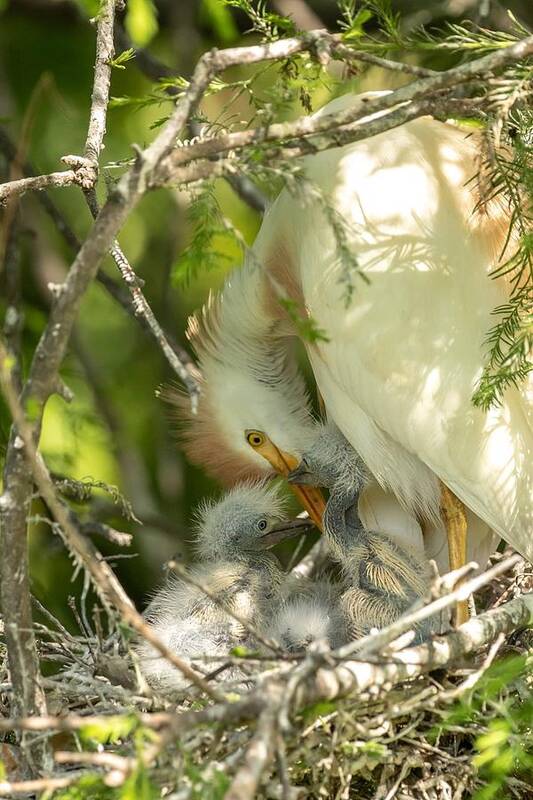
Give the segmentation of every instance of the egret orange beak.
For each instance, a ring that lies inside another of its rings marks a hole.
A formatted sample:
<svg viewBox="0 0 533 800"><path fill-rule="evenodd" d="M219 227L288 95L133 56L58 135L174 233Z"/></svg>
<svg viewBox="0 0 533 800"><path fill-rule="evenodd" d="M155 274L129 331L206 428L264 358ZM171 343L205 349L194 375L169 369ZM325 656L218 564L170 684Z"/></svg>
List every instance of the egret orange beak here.
<svg viewBox="0 0 533 800"><path fill-rule="evenodd" d="M246 430L245 435L247 443L259 454L266 459L276 472L286 478L289 473L298 467L299 461L296 457L278 448L264 432L256 430ZM326 503L322 492L318 487L289 485L291 489L320 531L323 532L323 515Z"/></svg>

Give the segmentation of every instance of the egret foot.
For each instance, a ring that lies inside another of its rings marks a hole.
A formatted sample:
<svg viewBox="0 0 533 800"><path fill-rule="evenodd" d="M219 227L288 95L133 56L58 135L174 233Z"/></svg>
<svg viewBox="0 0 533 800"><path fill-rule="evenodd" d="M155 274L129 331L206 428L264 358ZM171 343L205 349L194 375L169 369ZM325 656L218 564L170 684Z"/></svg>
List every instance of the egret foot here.
<svg viewBox="0 0 533 800"><path fill-rule="evenodd" d="M466 564L467 522L463 503L448 487L441 483L441 511L447 534L450 570L458 569ZM470 618L467 600L458 601L453 613L453 623L456 628Z"/></svg>

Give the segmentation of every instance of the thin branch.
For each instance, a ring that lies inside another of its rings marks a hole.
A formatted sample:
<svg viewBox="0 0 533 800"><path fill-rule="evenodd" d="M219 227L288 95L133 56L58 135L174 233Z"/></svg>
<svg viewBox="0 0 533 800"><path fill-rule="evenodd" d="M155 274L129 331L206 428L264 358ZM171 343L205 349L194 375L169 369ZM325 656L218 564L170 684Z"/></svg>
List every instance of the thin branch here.
<svg viewBox="0 0 533 800"><path fill-rule="evenodd" d="M41 778L32 780L11 782L5 781L0 781L0 796L7 797L12 797L15 795L28 795L37 793L49 793L69 786L76 782L85 774L91 774L84 771L76 771L60 777Z"/></svg>
<svg viewBox="0 0 533 800"><path fill-rule="evenodd" d="M425 604L421 601L417 603L413 610L379 631L375 634L369 634L340 648L335 655L341 658L356 654L363 658L376 653L420 622L438 614L458 601L467 600L469 596L501 574L511 569L523 558L517 554L499 562L488 570L466 582L461 584L457 589L438 598L429 604ZM478 567L474 562L464 567L461 572L470 567L470 572Z"/></svg>
<svg viewBox="0 0 533 800"><path fill-rule="evenodd" d="M51 187L65 187L76 183L87 189L94 186L98 177L98 163L106 128L106 117L109 98L109 91L114 51L113 35L115 0L104 0L98 18L96 41L96 55L88 130L83 156L64 156L61 160L72 169L10 181L0 185L0 203L11 197L18 196L29 190L40 190Z"/></svg>
<svg viewBox="0 0 533 800"><path fill-rule="evenodd" d="M89 181L88 185L82 184L84 188L90 188L95 185L98 175L99 161L106 129L106 120L112 69L112 61L114 54L114 40L113 36L115 12L115 0L104 0L99 13L96 42L96 57L94 69L94 75L88 131L84 151L84 156L90 164L91 169L86 177Z"/></svg>
<svg viewBox="0 0 533 800"><path fill-rule="evenodd" d="M312 141L314 152L372 136L424 114L430 113L431 105L429 96L504 67L508 64L522 60L533 53L533 35L511 45L447 71L439 72L408 84L392 92L373 98L362 97L354 106L339 112L319 117L309 115L287 123L273 123L266 127L235 132L213 137L200 142L176 148L163 162L155 177L155 186L181 177L172 174L178 167L190 162L218 154L274 141L297 140L303 137L315 137L319 134L332 134ZM417 112L403 112L404 116L396 111L397 120L392 126L387 115L363 124L359 121L372 114L393 109L402 103L411 103ZM336 38L325 32L313 32L313 36L308 35L317 47L319 43L334 50L336 46ZM279 45L285 42L287 55L301 51L295 48L294 40L287 39L274 43ZM285 147L293 147L294 156L304 151L300 142L285 142ZM414 100L424 100L418 107L414 106ZM232 51L220 51L219 56Z"/></svg>
<svg viewBox="0 0 533 800"><path fill-rule="evenodd" d="M104 271L98 270L96 278L106 290L111 297L131 316L138 321L146 332L151 333L147 320L137 314L131 295L117 283ZM76 253L81 247L81 243L68 223L53 201L45 191L37 195L39 201L43 208L50 217L67 244ZM173 341L169 333L164 332L164 336L174 350L180 362L194 375L198 375L197 367L186 349L178 343ZM13 160L17 152L14 144L6 131L0 125L0 147L4 152L9 160ZM22 166L24 175L32 177L35 172L30 162L25 161Z"/></svg>
<svg viewBox="0 0 533 800"><path fill-rule="evenodd" d="M117 241L115 240L110 249L110 253L116 264L131 295L134 310L136 315L144 319L149 330L159 345L168 362L188 392L193 413L197 410L200 393L199 373L190 360L183 362L168 341L164 332L156 318L143 292L138 278ZM95 190L91 189L84 192L88 206L95 220L100 212Z"/></svg>
<svg viewBox="0 0 533 800"><path fill-rule="evenodd" d="M284 703L289 684L294 681L294 673L299 672L302 678L295 690L292 706L293 713L311 704L324 700L333 700L349 696L363 697L370 690L390 691L398 684L439 668L446 668L466 655L491 645L499 636L533 624L533 594L523 596L467 622L458 629L427 643L404 650L388 662L377 664L361 661L345 662L335 667L327 665L313 665L313 660L321 661L319 654L309 654L305 662L269 681L240 700L233 703L218 704L196 712L186 711L172 716L159 741L143 755L143 763L147 767L165 745L194 726L204 724L235 724L260 717L266 709L280 709L280 696Z"/></svg>
<svg viewBox="0 0 533 800"><path fill-rule="evenodd" d="M125 532L119 531L106 524L94 520L90 520L79 525L81 530L84 534L96 534L103 537L108 541L121 547L130 547L132 539L132 534Z"/></svg>
<svg viewBox="0 0 533 800"><path fill-rule="evenodd" d="M249 800L257 795L260 779L272 758L277 731L277 719L279 703L272 702L273 698L271 696L271 703L264 709L259 717L256 730L245 752L243 765L239 769L225 796L225 800Z"/></svg>
<svg viewBox="0 0 533 800"><path fill-rule="evenodd" d="M21 195L30 190L40 190L52 187L61 187L70 186L76 183L76 171L70 168L69 170L61 171L19 179L0 184L0 203L4 202L9 198Z"/></svg>
<svg viewBox="0 0 533 800"><path fill-rule="evenodd" d="M457 629L418 646L405 649L393 656L390 663L373 664L363 661L344 662L335 668L320 668L313 682L307 686L299 699L300 704L306 700L330 698L356 694L360 695L373 686L384 688L439 668L445 668L467 655L493 643L499 636L533 624L533 593L521 597L469 620Z"/></svg>
<svg viewBox="0 0 533 800"><path fill-rule="evenodd" d="M332 46L332 52L337 57L348 63L358 61L376 66L389 71L413 75L422 78L438 75L438 71L425 68L403 62L393 61L364 51L354 50L341 42L335 42Z"/></svg>
<svg viewBox="0 0 533 800"><path fill-rule="evenodd" d="M427 643L402 651L388 661L373 663L360 660L333 666L327 663L327 655L310 654L303 665L273 673L263 685L237 701L220 703L201 709L176 712L135 713L139 724L160 731L159 738L136 759L126 759L116 763L120 769L116 779L122 781L139 765L149 766L166 745L170 745L175 738L184 736L197 726L214 725L234 726L247 720L258 719L258 726L244 757L244 763L234 779L233 788L238 798L252 797L271 756L278 728L279 710L287 702L288 687L297 672L301 678L291 705L293 714L312 703L352 696L364 700L369 690L389 692L398 684L435 669L449 667L469 654L501 641L502 636L533 623L533 594L521 597L471 620L456 630ZM22 719L0 719L0 730L59 731L74 731L93 724L107 724L111 727L130 717L130 709L123 715L101 715L83 716L72 714L62 717L38 717ZM485 668L497 650L493 645L484 663ZM75 754L63 758L78 761ZM243 792L246 787L252 787L247 795Z"/></svg>
<svg viewBox="0 0 533 800"><path fill-rule="evenodd" d="M84 537L73 523L68 511L58 497L50 474L34 443L32 427L26 419L13 386L9 368L8 357L4 347L0 343L0 384L15 425L19 442L18 450L23 452L29 475L33 477L40 494L56 520L67 548L74 557L77 563L85 569L91 577L96 592L107 608L115 608L125 622L144 638L192 683L212 698L220 700L224 697L215 690L193 669L160 641L136 610L111 568L94 546L91 541Z"/></svg>
<svg viewBox="0 0 533 800"><path fill-rule="evenodd" d="M135 64L142 73L151 80L155 81L175 76L175 71L148 51L141 48L136 48L121 26L116 25L115 39L122 50L128 50L133 49L135 53ZM267 199L260 190L245 174L229 174L224 177L235 192L249 207L261 214L265 214L268 204ZM192 138L201 134L201 126L191 120L189 124ZM180 90L175 86L170 85L165 87L165 93L171 96L177 96Z"/></svg>

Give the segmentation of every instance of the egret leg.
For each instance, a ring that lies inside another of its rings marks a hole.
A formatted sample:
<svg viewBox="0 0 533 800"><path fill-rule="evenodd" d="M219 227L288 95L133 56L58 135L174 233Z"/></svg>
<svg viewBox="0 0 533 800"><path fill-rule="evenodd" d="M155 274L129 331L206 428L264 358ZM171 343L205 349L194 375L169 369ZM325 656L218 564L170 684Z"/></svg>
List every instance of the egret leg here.
<svg viewBox="0 0 533 800"><path fill-rule="evenodd" d="M441 511L447 534L450 570L458 569L466 564L467 524L463 502L446 486L441 483ZM469 619L468 601L464 600L457 603L454 614L454 623L456 627Z"/></svg>

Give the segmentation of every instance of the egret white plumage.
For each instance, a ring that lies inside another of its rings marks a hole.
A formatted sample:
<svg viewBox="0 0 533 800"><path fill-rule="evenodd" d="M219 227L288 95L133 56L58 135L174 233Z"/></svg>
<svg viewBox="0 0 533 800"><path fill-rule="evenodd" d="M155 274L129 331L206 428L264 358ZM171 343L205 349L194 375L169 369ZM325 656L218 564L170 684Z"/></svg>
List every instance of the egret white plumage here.
<svg viewBox="0 0 533 800"><path fill-rule="evenodd" d="M342 565L345 590L340 600L350 638L355 639L367 634L373 628L382 628L406 612L414 602L422 597L428 585L428 566L423 553L407 550L396 543L384 532L366 530L359 517L358 503L361 492L371 477L366 466L337 427L331 423L317 426L315 442L304 454L298 467L288 475L289 482L324 486L330 491L324 514L324 532L331 554ZM426 625L420 633L427 633L431 628Z"/></svg>
<svg viewBox="0 0 533 800"><path fill-rule="evenodd" d="M226 482L272 470L244 437L243 431L263 431L280 450L299 458L309 445L312 429L306 391L288 349L288 340L298 332L280 298L290 300L303 318L312 318L328 338L303 343L328 414L368 466L376 481L361 497L360 516L368 529L386 531L403 545L420 546L445 569L448 565L445 532L440 516L441 482L463 502L469 529L467 557L483 564L494 543L493 531L532 560L533 434L526 387L508 386L500 405L485 413L470 401L483 367L484 341L494 308L507 301L506 279L490 279L508 233L508 212L497 197L478 209L475 181L479 144L476 136L457 127L425 117L359 142L315 154L301 161L307 180L319 190L297 198L285 188L269 209L250 255L191 327L204 379L199 415L190 419L187 450L192 459ZM348 303L346 296L346 276L330 214L341 220L347 245L367 280L358 282ZM325 114L369 101L369 95L339 97L318 113ZM466 558L460 536L454 561Z"/></svg>
<svg viewBox="0 0 533 800"><path fill-rule="evenodd" d="M226 656L233 645L251 643L250 631L243 625L243 621L261 629L263 617L270 623L272 612L284 598L283 573L276 556L267 550L278 542L309 528L310 524L302 520L287 521L283 516L283 505L277 490L259 484L239 485L217 502L205 502L198 512L197 539L198 554L203 562L188 571L192 582L175 576L156 593L145 613L147 621L166 646L184 658L193 661L210 656ZM150 684L162 691L179 690L188 684L181 674L146 641L141 641L136 648L143 673Z"/></svg>

